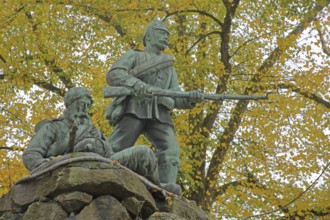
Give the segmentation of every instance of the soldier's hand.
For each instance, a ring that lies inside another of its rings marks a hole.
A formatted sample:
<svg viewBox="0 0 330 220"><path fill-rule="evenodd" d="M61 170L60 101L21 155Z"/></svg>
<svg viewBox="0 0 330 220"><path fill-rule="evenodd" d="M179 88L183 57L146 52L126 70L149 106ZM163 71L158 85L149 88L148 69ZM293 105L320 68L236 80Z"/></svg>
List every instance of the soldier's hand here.
<svg viewBox="0 0 330 220"><path fill-rule="evenodd" d="M137 95L141 94L145 94L149 91L148 90L149 85L141 81L137 81L134 85L133 88L136 94Z"/></svg>
<svg viewBox="0 0 330 220"><path fill-rule="evenodd" d="M201 92L200 94L200 92L196 90L193 90L189 92L189 97L188 99L190 103L198 103L202 101L203 101L204 97L203 96Z"/></svg>

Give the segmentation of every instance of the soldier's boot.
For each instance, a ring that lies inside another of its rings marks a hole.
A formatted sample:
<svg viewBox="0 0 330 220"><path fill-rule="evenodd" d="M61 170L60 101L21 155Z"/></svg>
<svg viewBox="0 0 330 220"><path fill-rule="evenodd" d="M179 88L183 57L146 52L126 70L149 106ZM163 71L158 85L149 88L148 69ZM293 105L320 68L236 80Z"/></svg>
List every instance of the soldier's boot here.
<svg viewBox="0 0 330 220"><path fill-rule="evenodd" d="M180 195L182 194L182 190L180 186L177 183L176 185L176 180L178 173L178 165L175 163L163 163L158 165L159 174L160 182L161 182L160 186L166 190L170 192L175 194Z"/></svg>

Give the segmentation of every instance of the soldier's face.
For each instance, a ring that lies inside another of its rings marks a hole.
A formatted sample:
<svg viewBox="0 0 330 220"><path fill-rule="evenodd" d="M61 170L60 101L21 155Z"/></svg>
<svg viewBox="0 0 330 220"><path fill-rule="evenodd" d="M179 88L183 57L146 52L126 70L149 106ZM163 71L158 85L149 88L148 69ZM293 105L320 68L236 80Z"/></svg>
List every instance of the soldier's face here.
<svg viewBox="0 0 330 220"><path fill-rule="evenodd" d="M85 96L78 99L74 100L72 104L70 105L68 110L69 110L71 120L75 122L78 125L89 124L90 122L89 110L91 106L91 100L86 96Z"/></svg>
<svg viewBox="0 0 330 220"><path fill-rule="evenodd" d="M161 51L165 50L168 46L168 43L169 33L163 30L159 29L155 29L153 32L153 36L151 36L151 45Z"/></svg>

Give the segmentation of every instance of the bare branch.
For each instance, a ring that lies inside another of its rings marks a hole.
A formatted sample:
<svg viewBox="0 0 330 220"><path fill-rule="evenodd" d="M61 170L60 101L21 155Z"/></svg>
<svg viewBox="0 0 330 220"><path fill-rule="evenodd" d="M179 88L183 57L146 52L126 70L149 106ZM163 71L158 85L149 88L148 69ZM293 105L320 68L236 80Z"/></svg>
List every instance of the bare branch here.
<svg viewBox="0 0 330 220"><path fill-rule="evenodd" d="M0 150L16 151L20 151L22 152L25 150L21 148L8 147L0 146Z"/></svg>
<svg viewBox="0 0 330 220"><path fill-rule="evenodd" d="M241 120L241 114L245 111L247 103L242 102L236 106L233 116L230 120L227 128L224 132L222 137L219 141L219 145L225 143L226 147L218 146L215 151L211 160L209 168L207 172L206 187L210 186L209 180L211 175L218 175L218 165L222 163L229 147L230 142L233 140L235 132L237 130ZM218 92L222 93L226 90L226 86L229 76L230 71L231 73L231 68L229 50L230 31L231 31L232 18L235 13L237 7L239 3L239 0L232 2L234 3L230 8L228 5L227 15L226 13L225 22L223 26L223 30L221 34L222 38L221 47L221 60L225 67L226 75L220 79L221 81L217 88ZM203 122L208 123L208 126L213 126L214 121L217 116L217 111L207 116ZM211 127L207 128L211 130Z"/></svg>
<svg viewBox="0 0 330 220"><path fill-rule="evenodd" d="M257 188L264 190L267 188L264 184L260 183L258 179L254 177L254 175L250 173L244 173L244 177L245 175L246 179L237 180L229 183L224 184L220 186L211 192L211 198L212 198L209 202L208 206L211 206L212 204L212 200L214 201L216 198L226 193L226 190L230 187L246 186L248 187Z"/></svg>
<svg viewBox="0 0 330 220"><path fill-rule="evenodd" d="M17 16L25 7L25 5L21 6L23 7L18 8L12 16L7 19L9 20L2 21L2 27L1 25L0 29L2 29L9 26L11 22L15 21L14 20Z"/></svg>
<svg viewBox="0 0 330 220"><path fill-rule="evenodd" d="M0 59L3 63L7 63L7 62L1 54L0 55Z"/></svg>
<svg viewBox="0 0 330 220"><path fill-rule="evenodd" d="M81 9L83 13L90 15L96 16L97 17L101 20L112 25L117 32L120 36L124 36L126 35L126 31L119 22L114 21L113 17L112 17L111 13L107 12L108 13L103 14L99 12L99 9L95 8L88 4L84 4L84 5L78 3L76 4L74 0L73 2L71 3L80 9ZM122 9L124 10L116 10L117 12L124 11L131 11L133 10L128 10Z"/></svg>
<svg viewBox="0 0 330 220"><path fill-rule="evenodd" d="M223 22L222 22L217 18L210 14L204 11L195 9L190 9L185 10L175 11L170 13L168 12L166 17L162 20L165 20L170 17L174 15L185 13L197 13L205 16L212 19L214 21L221 27L223 26Z"/></svg>
<svg viewBox="0 0 330 220"><path fill-rule="evenodd" d="M189 53L192 49L193 48L201 41L206 38L214 34L218 34L221 35L221 32L219 31L213 31L209 33L201 36L196 42L194 42L192 46L187 50L185 54L188 55Z"/></svg>
<svg viewBox="0 0 330 220"><path fill-rule="evenodd" d="M309 211L312 213L314 214L312 215L319 216L325 216L330 215L330 207L325 208L327 209L321 210L317 210L313 209Z"/></svg>
<svg viewBox="0 0 330 220"><path fill-rule="evenodd" d="M220 33L222 41L221 40L221 45L220 49L221 53L221 61L224 65L226 74L220 78L215 92L216 94L220 93L220 94L225 92L227 88L227 84L229 77L229 73L231 72L231 68L230 59L231 57L229 53L229 45L231 28L232 22L232 18L233 18L237 8L240 1L238 0L234 0L230 7L228 6L226 15L225 16L225 21L222 25L222 31L218 33ZM203 128L204 126L207 130L211 130L216 119L222 102L218 102L218 106L216 110L206 116L203 122Z"/></svg>
<svg viewBox="0 0 330 220"><path fill-rule="evenodd" d="M64 93L66 93L61 89L57 87L50 83L42 81L38 81L37 79L33 79L34 84L42 88L52 92L56 93L56 94L61 96L64 97Z"/></svg>
<svg viewBox="0 0 330 220"><path fill-rule="evenodd" d="M221 46L221 60L225 67L225 72L230 74L231 70L231 66L230 61L229 63L231 57L230 54L230 36L233 18L236 12L236 10L240 1L236 0L231 3L224 1L225 7L226 5L227 10L222 27L221 38L222 39ZM221 86L223 87L225 86L229 76L229 74L225 74L227 75L222 79ZM223 88L226 89L226 88L227 87Z"/></svg>
<svg viewBox="0 0 330 220"><path fill-rule="evenodd" d="M7 62L1 54L0 55L0 59L5 65ZM0 79L4 79L5 77L5 76L4 72L0 72Z"/></svg>
<svg viewBox="0 0 330 220"><path fill-rule="evenodd" d="M326 108L330 108L330 102L325 100L321 97L318 95L314 93L309 92L306 90L304 90L293 85L287 84L279 84L277 88L290 89L294 92L299 94L309 99L313 100L318 103L326 107Z"/></svg>
<svg viewBox="0 0 330 220"><path fill-rule="evenodd" d="M230 55L229 53L230 49L230 35L232 23L232 20L236 11L239 1L234 1L230 6L228 5L224 20L224 22L220 24L222 30L219 32L221 39L220 51L221 55L221 61L224 65L225 74L219 78L219 80L215 93L220 94L225 92L227 88L227 83L231 72ZM195 130L202 128L202 130L212 130L214 123L218 116L218 112L222 104L222 100L216 104L218 105L213 109L213 111L207 114L202 122L196 125L194 129ZM208 169L207 174L203 175L202 184L205 188L205 191L213 192L215 189L209 190L211 185L209 181L215 177L210 178L209 171L210 173L210 169ZM202 201L203 195L197 189L191 197L198 203ZM201 155L195 154L197 155L192 154L191 159L194 160L200 161ZM219 154L214 154L213 159L218 161L218 162L222 160L221 156L218 158ZM210 133L208 132L202 132L201 134L205 139L209 137ZM203 174L205 171L205 166L196 167L194 168L200 170ZM202 146L204 145L204 139L199 143L192 143ZM205 205L204 209L209 209L209 207ZM212 163L220 164L214 161ZM205 163L201 164L204 165Z"/></svg>
<svg viewBox="0 0 330 220"><path fill-rule="evenodd" d="M322 33L320 29L317 29L321 42L323 52L328 56L330 57L330 49L326 47L328 46L327 45L324 38Z"/></svg>
<svg viewBox="0 0 330 220"><path fill-rule="evenodd" d="M237 180L239 181L235 181L228 183L225 184L216 189L213 193L211 193L212 200L213 200L219 196L223 195L227 190L231 186L236 188L237 186L242 185L241 182L242 181Z"/></svg>
<svg viewBox="0 0 330 220"><path fill-rule="evenodd" d="M249 39L246 41L236 49L230 57L232 57L240 50L246 45L250 42L254 41L254 40L266 35L268 35L271 33L267 33L265 34L260 36L256 36L250 39Z"/></svg>

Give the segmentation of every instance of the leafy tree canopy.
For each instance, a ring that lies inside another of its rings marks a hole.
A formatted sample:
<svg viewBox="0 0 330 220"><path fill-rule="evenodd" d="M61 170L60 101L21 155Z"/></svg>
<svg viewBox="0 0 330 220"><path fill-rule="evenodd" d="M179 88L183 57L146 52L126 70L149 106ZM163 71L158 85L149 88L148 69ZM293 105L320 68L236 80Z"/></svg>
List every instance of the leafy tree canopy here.
<svg viewBox="0 0 330 220"><path fill-rule="evenodd" d="M63 110L63 95L68 88L75 86L84 86L90 90L94 98L92 113L95 124L108 136L112 130L104 116L105 107L111 100L102 98L102 87L106 85L105 74L113 62L129 49L143 49L142 38L147 24L156 18L163 19L168 25L171 33L169 49L165 52L177 57L175 64L183 90L198 89L204 93L262 94L272 91L267 101L235 101L203 102L191 111L174 111L176 130L181 147L182 164L179 179L186 197L195 201L215 218L242 218L253 216L272 218L283 216L309 218L316 216L323 218L330 215L329 187L330 105L330 47L330 0L283 1L279 0L207 0L165 1L93 0L2 0L0 4L0 92L1 96L0 111L0 192L5 194L15 181L27 173L21 162L21 152L28 144L34 133L34 125L41 120L60 117ZM138 142L147 143L142 137Z"/></svg>

